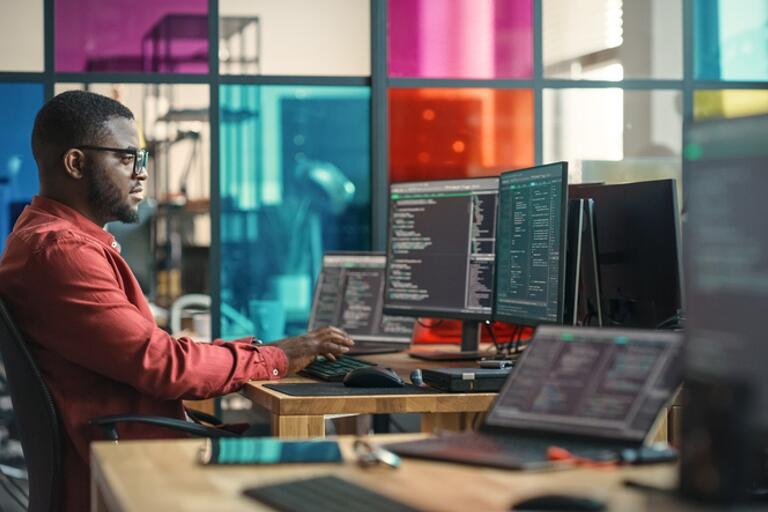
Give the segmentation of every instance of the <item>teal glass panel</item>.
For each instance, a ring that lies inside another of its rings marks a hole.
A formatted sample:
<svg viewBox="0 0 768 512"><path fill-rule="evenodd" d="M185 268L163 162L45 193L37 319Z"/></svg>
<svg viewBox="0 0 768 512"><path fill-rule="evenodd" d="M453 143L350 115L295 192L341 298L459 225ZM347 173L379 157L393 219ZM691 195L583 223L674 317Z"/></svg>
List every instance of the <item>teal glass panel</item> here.
<svg viewBox="0 0 768 512"><path fill-rule="evenodd" d="M370 91L368 87L222 85L220 91L221 303L221 334L227 338L254 334L267 342L305 330L315 281L319 271L323 252L330 250L368 250L371 237L370 200Z"/></svg>
<svg viewBox="0 0 768 512"><path fill-rule="evenodd" d="M694 75L696 79L743 81L764 81L768 80L768 6L766 0L698 0L693 2L694 16Z"/></svg>
<svg viewBox="0 0 768 512"><path fill-rule="evenodd" d="M31 150L30 139L36 113L43 104L44 96L42 84L5 83L0 85L0 250L4 245L5 240L12 228L16 218L24 207L38 191L39 187L37 168Z"/></svg>

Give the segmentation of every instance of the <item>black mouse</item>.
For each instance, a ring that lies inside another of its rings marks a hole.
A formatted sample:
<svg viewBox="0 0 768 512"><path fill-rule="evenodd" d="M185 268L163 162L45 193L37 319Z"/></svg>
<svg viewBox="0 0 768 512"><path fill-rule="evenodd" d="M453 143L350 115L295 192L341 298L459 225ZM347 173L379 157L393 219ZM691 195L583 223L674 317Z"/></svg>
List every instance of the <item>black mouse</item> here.
<svg viewBox="0 0 768 512"><path fill-rule="evenodd" d="M524 499L517 502L512 506L511 510L550 511L586 511L591 512L604 511L606 507L604 503L596 499L584 496L577 496L554 494L536 496Z"/></svg>
<svg viewBox="0 0 768 512"><path fill-rule="evenodd" d="M344 385L349 387L372 388L395 387L403 387L405 383L393 370L376 366L370 366L368 367L363 367L352 370L344 377L343 381Z"/></svg>

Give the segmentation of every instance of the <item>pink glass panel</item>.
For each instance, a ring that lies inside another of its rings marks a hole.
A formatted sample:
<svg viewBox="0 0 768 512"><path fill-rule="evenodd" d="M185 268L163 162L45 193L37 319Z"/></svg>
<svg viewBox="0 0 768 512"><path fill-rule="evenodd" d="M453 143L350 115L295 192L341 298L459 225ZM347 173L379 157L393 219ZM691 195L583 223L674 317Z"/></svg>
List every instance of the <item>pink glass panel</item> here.
<svg viewBox="0 0 768 512"><path fill-rule="evenodd" d="M178 73L206 73L208 69L208 0L55 0L55 69L60 72L106 71L111 72L120 71Z"/></svg>
<svg viewBox="0 0 768 512"><path fill-rule="evenodd" d="M532 0L389 0L388 26L389 75L394 77L459 78L480 79L505 78L530 78L532 74Z"/></svg>

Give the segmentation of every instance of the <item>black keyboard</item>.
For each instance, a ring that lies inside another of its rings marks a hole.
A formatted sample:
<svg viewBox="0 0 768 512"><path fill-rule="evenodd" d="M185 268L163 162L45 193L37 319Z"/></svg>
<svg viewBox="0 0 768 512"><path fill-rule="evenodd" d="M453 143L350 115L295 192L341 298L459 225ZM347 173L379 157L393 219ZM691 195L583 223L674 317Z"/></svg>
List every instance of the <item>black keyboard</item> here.
<svg viewBox="0 0 768 512"><path fill-rule="evenodd" d="M333 476L321 476L302 480L297 480L246 489L243 494L284 512L418 512L414 508L346 480Z"/></svg>
<svg viewBox="0 0 768 512"><path fill-rule="evenodd" d="M347 356L341 356L335 361L331 361L323 357L319 357L299 373L322 380L335 382L343 380L347 373L355 369L363 367L375 366L377 364Z"/></svg>

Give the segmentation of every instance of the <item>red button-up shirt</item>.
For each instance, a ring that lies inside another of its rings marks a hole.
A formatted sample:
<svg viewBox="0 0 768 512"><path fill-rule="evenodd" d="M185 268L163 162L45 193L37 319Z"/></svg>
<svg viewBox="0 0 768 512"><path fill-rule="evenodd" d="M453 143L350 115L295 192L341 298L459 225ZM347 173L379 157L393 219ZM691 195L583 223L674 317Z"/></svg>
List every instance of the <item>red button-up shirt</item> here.
<svg viewBox="0 0 768 512"><path fill-rule="evenodd" d="M229 342L197 343L188 338L174 338L157 326L138 284L111 234L64 204L38 195L22 213L7 241L0 265L0 293L31 352L53 397L63 430L64 494L61 510L83 511L89 508L89 442L100 437L98 430L86 424L90 418L123 413L154 415L185 419L181 399L203 399L236 391L248 381L278 379L287 372L287 358L278 347L255 347L251 338ZM179 437L170 430L141 424L127 424L119 427L120 439L135 439Z"/></svg>

